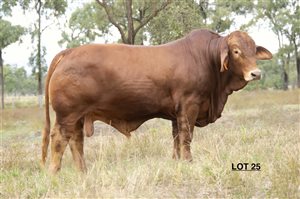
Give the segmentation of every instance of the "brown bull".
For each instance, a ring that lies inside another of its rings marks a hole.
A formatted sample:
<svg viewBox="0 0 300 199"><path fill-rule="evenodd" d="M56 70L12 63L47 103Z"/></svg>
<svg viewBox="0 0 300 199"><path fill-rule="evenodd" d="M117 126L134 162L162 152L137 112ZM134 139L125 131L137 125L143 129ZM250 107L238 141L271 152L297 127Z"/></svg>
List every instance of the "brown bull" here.
<svg viewBox="0 0 300 199"><path fill-rule="evenodd" d="M243 88L250 81L260 78L261 72L256 65L257 60L271 59L272 55L268 50L260 46L256 46L254 42L248 34L244 32L236 31L225 37L207 30L195 30L182 39L163 45L153 46L106 45L94 44L86 45L60 52L53 60L50 66L46 82L45 96L46 108L46 125L43 133L42 156L42 163L45 164L50 133L49 100L56 114L55 125L51 132L51 154L50 171L54 173L60 169L62 156L68 143L74 159L80 170L86 170L83 154L83 145L84 135L89 136L93 135L93 124L94 120L100 120L114 127L127 137L144 122L153 118L162 118L172 121L174 145L173 158L191 160L190 144L192 140L194 126L202 127L213 122L220 117L228 96L233 92Z"/></svg>

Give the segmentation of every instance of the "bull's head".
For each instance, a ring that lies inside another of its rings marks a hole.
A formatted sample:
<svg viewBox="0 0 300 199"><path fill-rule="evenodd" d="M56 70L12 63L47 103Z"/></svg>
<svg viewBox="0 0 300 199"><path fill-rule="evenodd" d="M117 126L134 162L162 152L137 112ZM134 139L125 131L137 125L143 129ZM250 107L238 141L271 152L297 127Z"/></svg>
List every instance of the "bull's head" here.
<svg viewBox="0 0 300 199"><path fill-rule="evenodd" d="M260 79L261 75L261 70L257 68L256 60L267 60L272 58L272 54L265 48L260 46L256 46L253 40L247 33L239 31L235 31L225 38L221 46L221 73L229 68L234 73L245 80L248 81Z"/></svg>

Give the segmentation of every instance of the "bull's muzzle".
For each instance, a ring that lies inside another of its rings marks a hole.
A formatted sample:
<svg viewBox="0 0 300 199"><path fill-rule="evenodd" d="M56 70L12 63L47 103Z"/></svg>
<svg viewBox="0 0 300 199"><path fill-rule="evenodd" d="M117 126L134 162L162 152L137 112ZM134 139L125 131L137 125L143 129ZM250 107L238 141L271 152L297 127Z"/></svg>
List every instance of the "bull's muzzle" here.
<svg viewBox="0 0 300 199"><path fill-rule="evenodd" d="M252 78L252 80L257 80L261 78L261 70L257 69L252 71L251 70L250 74Z"/></svg>
<svg viewBox="0 0 300 199"><path fill-rule="evenodd" d="M257 69L251 71L247 73L246 72L245 79L246 81L259 80L261 77L261 70Z"/></svg>

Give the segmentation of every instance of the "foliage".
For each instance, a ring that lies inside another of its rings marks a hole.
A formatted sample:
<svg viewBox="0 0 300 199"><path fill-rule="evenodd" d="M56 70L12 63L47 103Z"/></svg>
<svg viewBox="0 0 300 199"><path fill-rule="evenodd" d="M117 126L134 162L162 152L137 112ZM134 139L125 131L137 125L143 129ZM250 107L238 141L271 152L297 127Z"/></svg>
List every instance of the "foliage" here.
<svg viewBox="0 0 300 199"><path fill-rule="evenodd" d="M11 16L12 9L16 6L19 5L23 8L27 8L30 2L30 0L1 0L0 3L0 18L1 20L3 16Z"/></svg>
<svg viewBox="0 0 300 199"><path fill-rule="evenodd" d="M67 47L77 46L84 43L94 41L97 36L108 36L111 30L111 27L115 27L121 36L121 42L129 44L137 43L142 44L144 38L143 33L145 25L154 18L172 2L170 0L158 1L148 0L134 1L128 0L124 1L118 0L98 0L95 2L85 4L82 8L77 9L72 15L69 21L69 25L70 31L64 31L62 34L62 39L59 44L67 43Z"/></svg>
<svg viewBox="0 0 300 199"><path fill-rule="evenodd" d="M283 89L287 89L289 79L286 71L289 66L291 59L295 60L294 64L297 71L297 82L299 88L300 86L300 28L300 22L299 18L300 12L299 2L296 0L283 0L279 1L259 1L257 2L255 15L251 21L245 26L251 26L257 24L261 22L266 23L266 19L270 27L270 28L277 36L279 44L279 48L278 57L280 60L281 76L283 83ZM285 42L285 38L286 38L288 42Z"/></svg>
<svg viewBox="0 0 300 199"><path fill-rule="evenodd" d="M45 19L56 18L64 13L66 9L67 5L67 0L49 0L45 1L41 0L32 1L28 6L28 9L34 11L37 16L36 20L33 25L34 28L32 29L31 34L33 44L36 40L36 48L33 48L33 51L29 59L32 65L33 69L32 71L36 74L38 82L38 87L37 89L39 97L39 103L41 109L42 107L42 93L43 95L42 76L46 70L47 66L43 63L46 52L46 48L42 47L42 34L49 26L53 24L44 24L42 20Z"/></svg>
<svg viewBox="0 0 300 199"><path fill-rule="evenodd" d="M24 35L25 30L24 28L18 25L13 25L8 21L1 19L0 20L0 49L3 49L9 45L19 40L20 37L23 33Z"/></svg>
<svg viewBox="0 0 300 199"><path fill-rule="evenodd" d="M143 28L169 5L173 1L169 0L154 0L156 1L150 0L136 1L128 0L123 1L117 0L114 1L110 0L95 0L104 10L110 23L117 28L121 36L122 42L128 44L134 44L136 43L135 39L139 32L141 32ZM115 9L118 12L114 12Z"/></svg>
<svg viewBox="0 0 300 199"><path fill-rule="evenodd" d="M20 5L24 11L28 12L33 11L32 14L36 14L36 20L32 27L31 27L29 31L32 39L32 43L36 46L33 51L29 59L29 62L33 69L32 72L37 76L38 84L38 93L40 96L40 106L42 106L42 101L41 97L42 93L42 75L46 70L46 66L44 57L46 53L46 48L42 47L42 34L51 24L46 24L42 23L43 19L48 20L51 18L53 19L61 15L65 12L67 5L67 0L2 0L0 3L0 20L2 20L2 15L11 15L12 9L15 6ZM16 26L12 28L8 28L9 31L6 30L6 34L1 34L2 30L0 33L1 45L4 40L7 44L2 44L4 45L10 44L11 40L16 40L23 31L20 26ZM3 22L1 21L0 27L2 26ZM2 57L0 57L0 61L2 62ZM7 34L13 35L11 36ZM1 37L3 35L3 39ZM0 51L1 47L0 45ZM1 66L2 69L2 63Z"/></svg>
<svg viewBox="0 0 300 199"><path fill-rule="evenodd" d="M255 23L256 21L267 19L268 20L272 30L277 34L280 47L280 49L283 45L283 36L286 36L289 40L290 44L292 44L291 40L296 39L299 46L300 34L300 25L299 16L300 12L299 5L296 0L282 0L280 1L258 1L257 8L257 16L253 19Z"/></svg>
<svg viewBox="0 0 300 199"><path fill-rule="evenodd" d="M161 44L180 38L191 30L197 28L203 27L203 22L201 17L199 11L198 5L193 1L187 1L176 1L171 4L166 10L150 22L146 27L146 31L149 32L150 42L152 44Z"/></svg>
<svg viewBox="0 0 300 199"><path fill-rule="evenodd" d="M65 0L49 0L45 1L39 0L37 2L33 1L24 9L28 9L33 11L36 12L37 16L37 20L36 21L31 28L30 35L31 33L32 42L36 44L31 55L29 59L29 62L32 67L32 72L36 73L38 76L42 76L47 69L47 66L44 58L46 54L46 48L42 46L42 33L51 25L53 25L53 23L47 24L42 23L42 19L47 19L45 20L52 18L52 19L64 14L67 6L67 1Z"/></svg>
<svg viewBox="0 0 300 199"><path fill-rule="evenodd" d="M69 20L68 26L70 30L64 30L62 33L62 38L59 42L60 45L67 43L67 48L75 47L84 44L94 41L96 37L100 37L105 35L109 33L109 29L111 25L109 23L104 12L103 12L95 2L84 4L83 8L77 8L72 14Z"/></svg>
<svg viewBox="0 0 300 199"><path fill-rule="evenodd" d="M81 44L94 41L96 36L104 36L112 30L111 27L115 25L121 36L121 42L126 43L131 43L130 38L134 40L134 43L143 44L147 39L152 44L161 44L181 37L195 28L206 28L211 29L217 32L222 32L228 30L233 23L235 15L249 13L253 8L253 3L249 1L238 0L234 1L224 0L220 1L216 0L212 1L203 0L199 1L190 0L176 1L155 1L151 0L133 1L128 0L124 1L116 0L101 0L86 4L81 8L77 9L72 15L69 22L70 31L63 31L62 39L59 44L67 43L68 47L81 45ZM130 6L131 10L127 8L129 3ZM127 15L130 11L130 16Z"/></svg>
<svg viewBox="0 0 300 199"><path fill-rule="evenodd" d="M207 28L219 33L228 30L234 22L234 18L238 15L247 13L251 11L253 7L253 3L250 1L242 1L244 0L234 1L225 0L219 1L218 0L212 1L202 0L198 1L190 0L184 0L182 1L174 1L165 11L155 18L147 25L146 30L149 34L151 44L159 44L166 43L184 36L185 35L192 30L198 28Z"/></svg>
<svg viewBox="0 0 300 199"><path fill-rule="evenodd" d="M0 72L1 96L1 108L4 109L4 80L3 60L2 55L2 50L8 46L9 45L19 40L21 35L25 34L25 29L19 25L13 26L10 22L3 19L2 18L3 15L11 15L11 11L12 7L16 5L18 1L14 0L12 0L6 1L8 0L4 0L0 2ZM25 3L27 1L24 1L24 5Z"/></svg>
<svg viewBox="0 0 300 199"><path fill-rule="evenodd" d="M6 94L22 95L35 94L35 88L37 87L37 83L34 76L30 75L31 76L27 75L26 71L23 67L19 67L7 65L4 65L4 75L5 83L4 85Z"/></svg>
<svg viewBox="0 0 300 199"><path fill-rule="evenodd" d="M40 62L41 66L41 74L45 74L47 71L47 66L45 57L46 55L46 47L43 46L41 49L40 57L38 57L37 49L33 49L33 52L31 54L29 58L29 65L31 66L32 70L31 69L32 75L33 73L36 77L38 76L40 72L38 66L38 62Z"/></svg>

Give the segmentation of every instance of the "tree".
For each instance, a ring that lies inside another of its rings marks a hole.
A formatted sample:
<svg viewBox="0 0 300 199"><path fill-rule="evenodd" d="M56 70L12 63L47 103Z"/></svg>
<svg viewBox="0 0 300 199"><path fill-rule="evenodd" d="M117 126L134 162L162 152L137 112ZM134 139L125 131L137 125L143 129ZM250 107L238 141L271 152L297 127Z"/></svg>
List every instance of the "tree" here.
<svg viewBox="0 0 300 199"><path fill-rule="evenodd" d="M34 76L28 76L24 67L19 67L7 65L4 66L5 87L5 93L8 94L20 95L31 94L35 94L34 90L37 85L37 83Z"/></svg>
<svg viewBox="0 0 300 199"><path fill-rule="evenodd" d="M297 0L283 0L279 1L258 1L257 6L256 4L257 11L256 15L251 22L251 24L255 24L259 23L261 19L268 19L272 31L277 35L279 46L278 58L280 62L281 71L283 83L283 89L286 90L288 85L288 74L286 70L290 62L292 54L296 61L297 77L297 84L300 88L300 55L299 51L300 41L300 22L299 18L300 12L299 5ZM286 45L283 38L287 38L288 42ZM292 49L286 46L293 46L293 51Z"/></svg>
<svg viewBox="0 0 300 199"><path fill-rule="evenodd" d="M162 44L180 38L184 35L192 30L197 28L204 27L203 19L200 14L200 10L197 3L193 1L175 1L169 6L157 17L151 21L149 23L146 27L146 32L149 32L150 42L152 44Z"/></svg>
<svg viewBox="0 0 300 199"><path fill-rule="evenodd" d="M81 44L94 41L95 36L105 36L111 31L110 27L116 27L121 36L121 42L129 44L133 43L142 45L148 36L151 44L161 44L181 37L193 29L198 28L208 28L218 32L228 30L233 22L235 14L244 14L252 10L254 4L250 1L238 0L233 1L227 0L217 0L213 1L203 0L198 1L190 0L175 1L169 0L160 1L146 0L135 1L127 0L122 1L118 0L98 0L93 3L87 4L82 8L77 10L73 13L69 23L71 33L67 34L64 32L60 44L67 42L69 46L77 46ZM95 16L100 16L97 20ZM102 25L98 26L102 21Z"/></svg>
<svg viewBox="0 0 300 199"><path fill-rule="evenodd" d="M132 0L117 1L96 0L99 5L104 9L108 19L111 24L117 28L121 36L122 42L128 44L135 44L135 38L139 31L154 18L172 2L171 0L155 1L151 0L135 1L133 4Z"/></svg>
<svg viewBox="0 0 300 199"><path fill-rule="evenodd" d="M83 8L77 8L72 14L69 20L68 26L70 30L64 30L62 33L62 38L59 42L60 45L67 43L67 48L75 47L80 45L94 41L96 37L104 36L109 33L110 24L107 18L105 13L101 10L96 2L84 4Z"/></svg>
<svg viewBox="0 0 300 199"><path fill-rule="evenodd" d="M28 8L35 11L37 15L37 19L34 25L32 33L31 31L31 36L34 43L36 40L36 48L33 52L29 60L33 67L33 72L37 75L38 83L39 106L42 107L42 93L43 95L42 79L43 75L46 70L46 67L44 57L46 53L46 48L42 47L42 34L49 26L54 23L47 24L43 24L43 20L44 18L48 19L52 17L55 18L63 14L67 6L67 0L36 0L28 4Z"/></svg>
<svg viewBox="0 0 300 199"><path fill-rule="evenodd" d="M72 32L64 31L62 34L62 40L60 40L59 44L67 43L67 47L71 47L94 41L96 37L110 35L111 27L115 27L121 35L121 43L134 44L136 43L143 44L144 35L143 34L143 28L171 3L171 0L156 1L150 0L142 0L138 1L126 0L122 1L118 0L97 0L94 2L85 4L83 8L77 9L72 15L69 21L69 27Z"/></svg>
<svg viewBox="0 0 300 199"><path fill-rule="evenodd" d="M205 28L210 29L218 33L224 32L230 28L233 23L234 25L234 20L237 15L243 15L248 13L252 11L253 7L253 3L251 1L237 0L233 1L229 0L201 0L197 1L191 0L183 0L181 1L174 1L171 5L166 8L164 12L154 19L147 25L146 29L150 34L150 39L151 43L156 44L160 44L164 43L180 38L185 35L192 30L198 28Z"/></svg>
<svg viewBox="0 0 300 199"><path fill-rule="evenodd" d="M300 37L300 22L299 18L300 14L299 2L297 1L289 1L288 9L284 9L283 14L284 17L280 19L284 28L282 30L284 34L288 39L291 47L292 45L294 49L294 56L296 60L297 78L297 87L300 88ZM288 53L288 58L290 58L289 54ZM289 50L286 51L289 52Z"/></svg>
<svg viewBox="0 0 300 199"><path fill-rule="evenodd" d="M1 92L1 106L3 110L4 108L4 80L3 63L2 52L4 48L17 41L18 41L21 35L24 34L25 30L23 27L16 25L18 26L14 26L8 21L4 20L0 18L0 69L1 75L0 73Z"/></svg>
<svg viewBox="0 0 300 199"><path fill-rule="evenodd" d="M42 47L42 34L49 26L53 24L53 23L48 24L44 24L44 19L48 19L52 17L55 18L63 14L67 6L67 0L2 0L0 3L1 12L0 13L0 19L4 13L4 15L10 15L13 7L19 5L26 11L34 11L37 16L37 19L33 26L32 30L30 30L33 43L37 42L36 43L36 47L33 52L29 60L29 61L33 67L33 72L37 75L38 83L38 88L39 102L40 108L42 105L42 78L43 74L46 70L46 66L43 67L44 57L46 53L46 48Z"/></svg>
<svg viewBox="0 0 300 199"><path fill-rule="evenodd" d="M30 2L30 0L1 0L0 3L0 19L2 19L4 15L5 16L11 16L12 10L15 6L19 5L23 8L29 7L28 6L28 5Z"/></svg>

